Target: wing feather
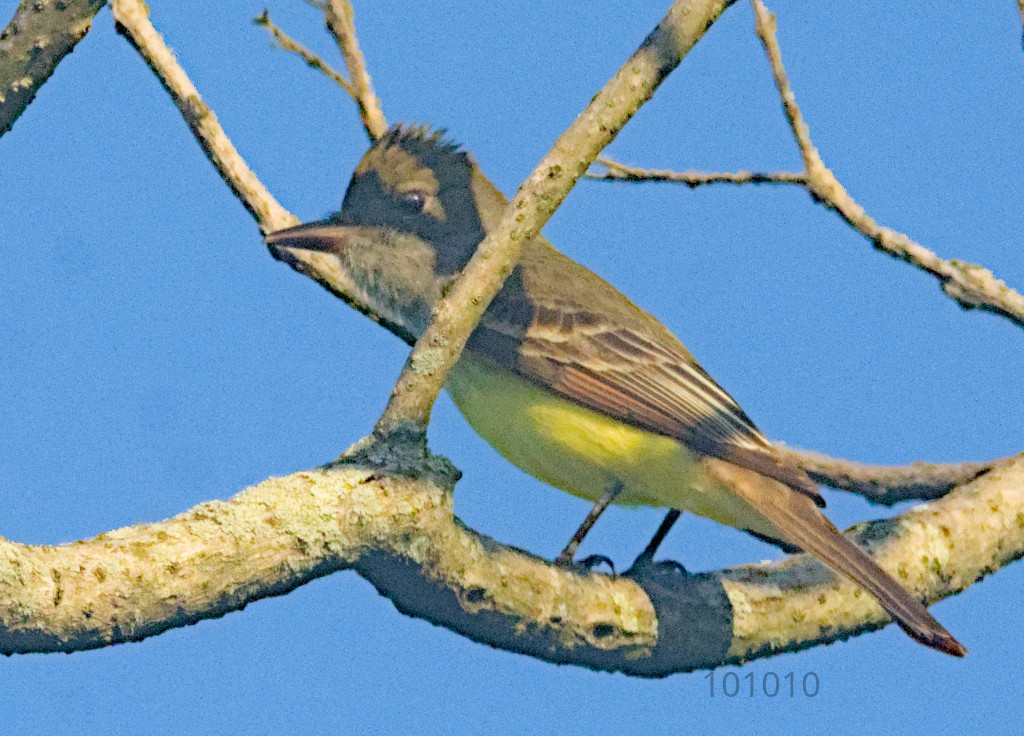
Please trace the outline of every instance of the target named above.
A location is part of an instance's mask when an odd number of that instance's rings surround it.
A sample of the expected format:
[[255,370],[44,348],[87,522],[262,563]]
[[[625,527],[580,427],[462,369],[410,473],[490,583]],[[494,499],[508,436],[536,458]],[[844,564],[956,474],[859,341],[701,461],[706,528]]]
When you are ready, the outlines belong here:
[[777,480],[812,498],[820,506],[825,506],[816,486],[804,472],[779,462],[770,443],[732,397],[701,368],[678,340],[655,320],[615,292],[634,312],[613,324],[609,318],[581,306],[566,293],[545,300],[532,293],[528,303],[521,288],[503,290],[471,338],[466,349],[489,358],[576,403],[654,433],[673,437],[697,452],[731,462]]

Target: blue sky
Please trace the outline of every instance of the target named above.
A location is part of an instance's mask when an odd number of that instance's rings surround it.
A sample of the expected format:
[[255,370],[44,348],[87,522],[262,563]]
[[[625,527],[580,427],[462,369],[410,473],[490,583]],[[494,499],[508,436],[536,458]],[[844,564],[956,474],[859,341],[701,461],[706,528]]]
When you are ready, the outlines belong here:
[[[228,497],[251,483],[327,461],[370,430],[406,354],[402,343],[267,255],[252,221],[206,162],[167,96],[102,11],[94,28],[0,145],[0,218],[6,230],[0,300],[0,535],[24,542],[58,543],[173,515],[203,500]],[[12,734],[237,732],[527,734],[743,732],[891,732],[912,721],[920,732],[1007,732],[1021,717],[1020,595],[1024,570],[1018,563],[933,610],[972,652],[957,662],[915,645],[893,627],[852,641],[717,672],[817,674],[821,690],[815,698],[710,698],[704,672],[649,682],[553,665],[494,651],[400,614],[355,574],[336,575],[234,614],[139,643],[74,655],[23,656],[0,661],[3,731]],[[927,276],[880,255],[799,189],[629,186],[582,182],[544,230],[554,244],[607,278],[674,330],[771,438],[868,462],[953,461],[1006,456],[1024,449],[1024,333],[994,316],[960,311]],[[978,2],[968,10],[921,2],[840,5],[781,1],[772,4],[792,83],[823,158],[870,214],[944,255],[984,264],[1017,288],[1024,287],[1019,218],[1024,202],[1024,57],[1013,3]],[[357,29],[388,118],[446,126],[508,194],[658,19],[667,3],[357,3]],[[271,45],[252,21],[261,3],[152,2],[153,18],[251,166],[288,209],[309,220],[335,209],[366,140],[349,101],[328,82]],[[746,4],[735,5],[607,151],[625,163],[682,169],[795,168],[799,165]],[[436,409],[430,443],[466,473],[456,492],[456,512],[471,526],[502,541],[553,557],[586,512],[586,506],[519,473],[474,436],[445,397]],[[775,550],[712,523],[685,517],[663,550],[698,571],[776,556]],[[583,546],[626,565],[658,524],[660,511],[612,509]],[[333,50],[316,13],[299,0],[269,6],[275,21],[329,57]],[[829,514],[841,526],[889,512],[828,490]]]

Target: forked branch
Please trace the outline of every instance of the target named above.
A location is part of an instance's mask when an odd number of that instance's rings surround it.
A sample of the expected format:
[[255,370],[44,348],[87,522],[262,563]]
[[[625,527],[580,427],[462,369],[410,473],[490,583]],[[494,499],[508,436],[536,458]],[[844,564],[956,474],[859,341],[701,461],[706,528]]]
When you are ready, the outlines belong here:
[[679,172],[630,166],[608,159],[600,160],[607,170],[590,174],[588,178],[602,181],[675,183],[693,187],[711,184],[780,184],[802,186],[817,201],[840,216],[849,226],[868,240],[878,250],[930,274],[938,280],[944,293],[966,309],[979,309],[1001,316],[1024,328],[1024,296],[982,266],[954,259],[945,260],[899,231],[879,224],[856,202],[824,163],[810,136],[809,128],[798,105],[783,64],[781,52],[776,36],[776,20],[761,0],[752,0],[756,21],[755,28],[765,50],[785,113],[804,164],[804,171],[758,173],[743,171],[732,173]]

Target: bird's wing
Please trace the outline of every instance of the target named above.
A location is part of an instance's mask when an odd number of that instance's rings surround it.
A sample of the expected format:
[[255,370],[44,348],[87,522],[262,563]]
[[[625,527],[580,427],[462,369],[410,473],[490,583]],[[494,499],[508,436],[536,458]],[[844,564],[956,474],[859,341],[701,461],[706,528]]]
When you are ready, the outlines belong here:
[[701,368],[678,340],[659,323],[618,293],[605,291],[601,310],[584,307],[565,290],[558,294],[530,294],[529,299],[514,280],[523,278],[515,273],[472,336],[466,348],[502,365],[578,404],[646,430],[674,438],[699,453],[727,461],[775,479],[811,497],[820,506],[825,506],[816,486],[806,474],[779,461],[770,444],[732,397]]

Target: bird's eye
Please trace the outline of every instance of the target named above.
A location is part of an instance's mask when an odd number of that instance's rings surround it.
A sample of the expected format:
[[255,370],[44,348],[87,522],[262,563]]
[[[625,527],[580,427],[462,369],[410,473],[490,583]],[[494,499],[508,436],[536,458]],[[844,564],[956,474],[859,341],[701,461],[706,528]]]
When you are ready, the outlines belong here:
[[412,212],[419,213],[423,211],[427,202],[428,196],[425,192],[417,190],[402,192],[397,195],[398,200],[402,207]]

